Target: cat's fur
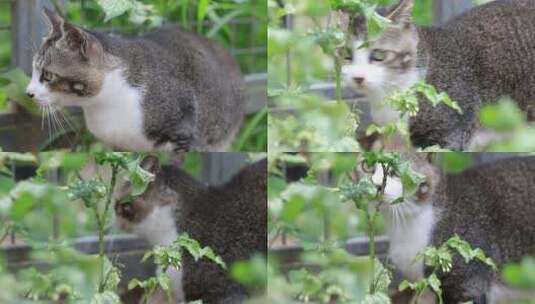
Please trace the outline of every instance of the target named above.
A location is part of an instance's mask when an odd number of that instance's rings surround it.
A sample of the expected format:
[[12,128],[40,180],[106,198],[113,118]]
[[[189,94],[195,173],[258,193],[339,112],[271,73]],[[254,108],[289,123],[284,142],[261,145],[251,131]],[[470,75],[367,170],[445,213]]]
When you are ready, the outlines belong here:
[[[379,11],[392,21],[378,40],[372,41],[369,48],[354,49],[352,63],[344,68],[346,82],[366,94],[372,106],[372,117],[375,123],[382,124],[394,121],[399,118],[399,113],[379,106],[381,101],[395,90],[403,90],[410,87],[417,81],[422,79],[436,87],[438,91],[445,91],[456,101],[464,111],[463,115],[443,104],[433,107],[429,102],[421,100],[419,115],[410,119],[411,140],[416,146],[425,147],[435,145],[458,150],[470,149],[475,136],[480,133],[478,113],[483,104],[495,102],[502,96],[509,96],[516,100],[530,120],[534,119],[535,73],[532,68],[535,64],[535,56],[529,51],[535,48],[535,2],[530,0],[497,0],[475,8],[439,27],[417,27],[411,20],[413,0],[401,0],[397,6]],[[385,61],[379,62],[370,60],[372,50],[388,51]],[[357,33],[366,33],[362,18],[357,18],[354,27]],[[360,47],[363,35],[355,37],[354,45]]]
[[77,106],[82,108],[88,129],[99,139],[116,149],[137,151],[172,150],[222,151],[229,146],[241,125],[245,109],[244,84],[238,65],[225,49],[214,42],[197,35],[172,26],[164,27],[139,37],[126,38],[84,29],[71,24],[46,8],[43,14],[51,29],[34,57],[32,79],[27,89],[27,93],[43,105],[62,106]]
[[[500,266],[510,262],[519,262],[522,257],[535,254],[535,228],[532,224],[535,220],[535,173],[535,157],[517,157],[486,164],[467,170],[459,174],[450,174],[443,176],[433,199],[435,208],[441,213],[433,231],[432,244],[438,246],[456,233],[471,244],[473,248],[480,248]],[[464,263],[461,258],[455,257],[451,273],[439,275],[443,285],[445,303],[455,303],[473,300],[477,303],[481,303],[490,290],[501,285],[499,273],[493,272],[490,267],[478,262]]]
[[[366,21],[362,16],[355,17],[349,25],[352,35],[349,61],[342,68],[345,84],[364,94],[371,107],[371,115],[374,124],[381,125],[397,121],[400,117],[400,113],[394,110],[387,105],[383,104],[384,99],[396,90],[404,90],[410,87],[422,76],[417,65],[417,50],[418,38],[416,30],[411,21],[412,1],[405,1],[396,6],[378,9],[378,13],[389,19],[391,23],[387,26],[379,38],[369,41],[369,47],[363,47],[363,43],[368,40],[367,34]],[[374,60],[373,52],[387,52],[383,61]]]
[[[221,256],[229,267],[235,262],[249,259],[256,253],[267,255],[266,230],[267,206],[267,171],[265,159],[248,166],[235,175],[228,183],[217,187],[211,187],[200,183],[188,174],[174,166],[160,166],[156,158],[150,156],[143,161],[142,166],[156,175],[156,180],[150,184],[147,190],[130,204],[121,204],[119,198],[129,193],[129,182],[120,187],[115,208],[118,225],[126,230],[131,231],[154,243],[169,243],[179,233],[186,233],[200,242],[202,246],[208,246]],[[214,263],[206,260],[195,262],[189,254],[185,254],[182,272],[182,287],[188,301],[202,299],[204,303],[239,303],[247,298],[248,292],[244,287],[230,278],[227,272]],[[155,212],[160,215],[154,217]],[[157,220],[150,221],[151,217]],[[170,222],[174,225],[164,224]]]
[[[389,258],[403,274],[406,278],[415,281],[422,279],[424,274],[424,267],[422,261],[415,262],[415,258],[429,243],[437,215],[434,208],[432,199],[436,186],[440,179],[438,171],[426,161],[427,154],[418,153],[416,154],[404,154],[405,158],[409,159],[413,170],[425,178],[425,182],[421,184],[415,195],[398,204],[390,205],[391,202],[401,197],[403,193],[402,183],[399,177],[391,175],[387,177],[387,181],[384,193],[384,201],[381,205],[380,210],[386,221],[386,232],[390,240],[390,245],[388,254]],[[381,166],[366,169],[364,165],[360,171],[360,176],[368,175],[372,182],[378,186],[382,185],[383,177],[383,170]]]
[[428,59],[426,81],[436,87],[438,91],[446,91],[452,99],[458,102],[465,114],[461,115],[444,105],[433,107],[427,102],[420,102],[420,111],[417,116],[411,119],[410,126],[411,138],[414,144],[422,147],[436,145],[461,150],[466,148],[475,132],[480,128],[478,114],[482,104],[495,102],[502,96],[509,96],[518,102],[519,107],[528,113],[528,118],[533,119],[533,112],[535,93],[535,73],[533,67],[535,63],[535,56],[531,50],[535,49],[535,2],[531,0],[498,0],[472,9],[441,27],[423,27],[418,30],[421,45],[420,49],[424,50]]
[[[522,157],[500,160],[475,167],[458,174],[443,174],[431,164],[424,161],[425,157],[419,155],[405,155],[410,161],[412,169],[424,176],[426,181],[424,195],[421,188],[415,196],[398,205],[383,204],[381,210],[386,219],[387,233],[390,238],[389,258],[403,274],[407,278],[414,281],[428,275],[421,261],[414,262],[416,255],[429,245],[439,246],[456,234],[471,244],[473,248],[480,248],[500,266],[510,262],[518,262],[522,257],[535,254],[535,229],[532,224],[535,219],[535,198],[532,194],[535,183],[535,157]],[[479,262],[465,263],[456,256],[451,273],[439,274],[442,286],[445,303],[458,303],[471,300],[483,304],[486,298],[498,302],[499,298],[512,291],[502,285],[498,273],[494,272],[490,267]],[[398,177],[389,176],[384,198],[389,202],[401,196],[402,187]],[[382,183],[382,168],[373,168],[372,181],[378,185]]]

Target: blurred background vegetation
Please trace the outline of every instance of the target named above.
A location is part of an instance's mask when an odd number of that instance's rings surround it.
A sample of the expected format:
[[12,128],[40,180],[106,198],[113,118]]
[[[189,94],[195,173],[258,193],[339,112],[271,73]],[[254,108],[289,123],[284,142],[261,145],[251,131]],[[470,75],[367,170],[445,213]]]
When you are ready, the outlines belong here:
[[[164,24],[177,24],[187,29],[216,40],[227,47],[240,64],[244,75],[267,73],[267,59],[266,55],[267,41],[267,8],[265,0],[206,0],[198,1],[182,0],[178,1],[162,0],[139,0],[117,1],[95,0],[70,0],[66,1],[52,1],[57,10],[71,22],[88,28],[129,35],[141,34]],[[12,47],[11,16],[11,0],[0,0],[0,111],[8,111],[10,107],[8,100],[16,102],[33,113],[40,115],[35,106],[22,92],[29,79],[11,66]],[[265,151],[267,146],[267,111],[262,110],[248,115],[242,130],[232,148],[233,151]],[[41,41],[27,41],[28,47],[37,48]],[[51,143],[50,138],[40,146],[47,149]],[[29,39],[23,36],[16,39]],[[87,139],[91,136],[81,136]]]

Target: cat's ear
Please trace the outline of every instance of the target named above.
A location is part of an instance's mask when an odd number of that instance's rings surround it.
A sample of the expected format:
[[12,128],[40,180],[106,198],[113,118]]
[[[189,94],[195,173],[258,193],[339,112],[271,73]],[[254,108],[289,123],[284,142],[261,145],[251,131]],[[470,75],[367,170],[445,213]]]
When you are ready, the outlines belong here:
[[85,31],[83,29],[68,22],[64,21],[61,25],[61,32],[62,36],[61,41],[70,49],[74,51],[79,51],[83,58],[87,60],[91,58],[99,58],[103,53],[103,49],[101,44],[96,37]]
[[413,4],[413,0],[400,0],[399,4],[394,7],[386,16],[386,18],[390,19],[393,23],[398,24],[408,25],[412,24]]
[[160,163],[158,157],[154,155],[148,155],[141,161],[140,166],[145,170],[153,174],[157,174],[160,169]]
[[43,19],[48,26],[49,28],[49,32],[46,37],[52,37],[56,35],[61,35],[61,27],[64,21],[64,19],[56,13],[48,8],[44,7],[41,12]]

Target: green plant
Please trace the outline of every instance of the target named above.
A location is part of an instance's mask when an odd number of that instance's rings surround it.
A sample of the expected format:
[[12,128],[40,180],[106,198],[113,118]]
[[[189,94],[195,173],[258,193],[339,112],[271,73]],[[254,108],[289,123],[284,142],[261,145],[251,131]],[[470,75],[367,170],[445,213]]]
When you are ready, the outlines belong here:
[[465,263],[469,263],[475,260],[482,262],[497,272],[497,267],[491,259],[490,260],[480,248],[472,249],[469,243],[463,240],[457,235],[455,235],[445,242],[439,247],[429,246],[415,258],[418,259],[423,259],[425,264],[433,269],[432,273],[428,276],[416,282],[410,282],[406,280],[399,285],[399,289],[402,291],[408,288],[412,289],[416,292],[416,296],[413,301],[417,303],[422,294],[429,288],[438,296],[439,303],[443,304],[441,283],[438,277],[438,273],[449,273],[452,269],[453,258],[454,254],[459,254]]
[[[380,209],[382,204],[395,204],[403,202],[406,197],[412,196],[424,180],[424,178],[410,169],[409,164],[403,161],[399,154],[391,153],[364,153],[363,158],[363,165],[373,168],[377,166],[382,167],[383,173],[383,179],[381,184],[377,187],[370,179],[366,178],[362,179],[357,182],[353,180],[348,180],[340,185],[339,190],[345,199],[352,202],[358,210],[364,212],[367,225],[366,231],[368,235],[370,243],[370,254],[371,276],[375,278],[371,283],[369,290],[370,296],[380,292],[385,293],[384,287],[381,291],[378,286],[385,283],[376,274],[375,266],[377,257],[376,258],[375,242],[377,222],[380,215]],[[392,202],[386,202],[383,198],[386,187],[387,179],[389,175],[396,175],[400,177],[403,188],[403,195]],[[371,202],[378,202],[373,204]]]
[[[10,290],[0,296],[1,303],[38,303],[47,302],[120,303],[118,285],[122,276],[121,266],[104,248],[105,235],[110,233],[112,192],[119,179],[127,179],[132,186],[132,195],[138,195],[143,192],[154,177],[139,166],[142,155],[131,153],[104,153],[98,152],[91,154],[56,152],[35,155],[28,153],[0,153],[0,243],[13,234],[18,243],[27,243],[31,248],[29,266],[24,265],[21,270],[12,275],[0,256],[0,279]],[[181,236],[170,248],[156,248],[143,259],[153,258],[159,265],[166,265],[165,261],[171,261],[167,265],[178,266],[171,257],[179,255],[181,251],[187,252],[197,260],[203,258],[211,260],[225,268],[223,261],[209,248],[201,247],[199,243],[185,235]],[[87,254],[73,249],[74,239],[79,235],[98,234],[98,254]],[[10,169],[14,166],[35,168],[35,176],[21,181],[15,181]],[[186,158],[185,165],[186,169],[195,171],[199,158],[194,153],[192,158]],[[88,177],[85,171],[86,163],[94,161],[95,174]],[[59,172],[63,178],[52,183],[49,178]],[[33,264],[47,266],[33,268]],[[72,203],[78,201],[83,204]]]
[[173,243],[167,246],[157,246],[143,256],[141,262],[144,262],[150,258],[153,258],[155,264],[161,267],[161,272],[154,277],[151,277],[144,280],[132,279],[128,284],[128,289],[132,289],[138,287],[144,290],[142,301],[146,304],[155,290],[159,287],[166,292],[170,302],[172,298],[171,280],[166,272],[169,267],[173,268],[179,271],[182,267],[182,255],[184,250],[193,257],[196,262],[203,258],[213,262],[226,270],[226,266],[221,257],[217,255],[210,247],[202,247],[199,242],[189,237],[189,235],[184,233],[179,236]]

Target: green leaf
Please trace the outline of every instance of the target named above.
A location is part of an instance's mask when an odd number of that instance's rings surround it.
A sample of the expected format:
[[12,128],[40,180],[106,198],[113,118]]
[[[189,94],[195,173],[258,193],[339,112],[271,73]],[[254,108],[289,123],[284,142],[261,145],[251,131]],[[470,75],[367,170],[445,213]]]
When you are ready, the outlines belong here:
[[451,152],[447,153],[440,153],[440,157],[438,159],[441,167],[445,172],[452,173],[458,173],[462,172],[471,166],[473,161],[470,153]]
[[500,100],[497,104],[486,105],[481,109],[479,114],[481,123],[484,127],[499,131],[511,131],[521,126],[526,120],[526,116],[513,100],[509,98],[505,98]]
[[432,273],[427,279],[428,284],[435,293],[440,296],[442,293],[441,287],[441,283],[435,273]]
[[104,21],[106,22],[113,18],[123,14],[129,10],[135,8],[137,1],[131,0],[96,0],[98,4],[103,10],[106,16]]
[[106,196],[107,190],[105,184],[100,180],[96,178],[88,181],[77,180],[70,184],[68,188],[68,195],[71,200],[82,200],[87,208],[92,208],[97,205],[100,200]]
[[403,195],[405,197],[409,197],[413,195],[418,189],[421,183],[425,182],[425,176],[413,171],[409,164],[410,163],[403,163],[398,166],[398,172],[402,183]]
[[129,180],[131,183],[132,189],[130,195],[133,197],[139,196],[140,194],[144,193],[150,182],[154,181],[155,175],[145,170],[139,165],[140,159],[137,160],[139,161],[131,162],[127,165],[129,173]]
[[161,273],[161,274],[157,276],[158,283],[161,288],[165,291],[166,291],[170,290],[171,282],[169,276],[165,273]]
[[211,1],[209,0],[199,0],[197,8],[197,32],[201,32],[203,27],[203,23],[209,7],[209,5]]
[[392,302],[391,301],[388,295],[382,292],[378,292],[371,295],[366,295],[366,296],[362,302],[362,304],[389,304]]
[[96,293],[91,300],[90,304],[121,304],[121,301],[119,295],[112,291],[107,290],[101,293]]
[[4,79],[9,81],[8,85],[4,86],[3,90],[8,99],[15,101],[29,112],[34,115],[40,116],[40,110],[38,105],[32,99],[27,96],[26,92],[26,88],[30,81],[29,77],[21,69],[17,68],[9,71],[0,75],[0,79]]
[[200,243],[194,239],[190,238],[188,234],[181,234],[178,239],[173,243],[178,245],[180,248],[184,248],[193,257],[195,261],[197,261],[202,258],[206,258],[212,261],[220,266],[226,270],[226,265],[220,256],[216,255],[214,251],[209,247],[201,247]]
[[526,257],[518,264],[509,264],[505,266],[503,271],[502,276],[507,283],[515,287],[525,289],[531,289],[535,288],[535,258],[531,257]]
[[97,152],[93,153],[93,155],[97,163],[101,165],[106,164],[114,165],[120,167],[127,170],[129,162],[133,160],[130,158],[131,154],[132,153],[122,152]]

